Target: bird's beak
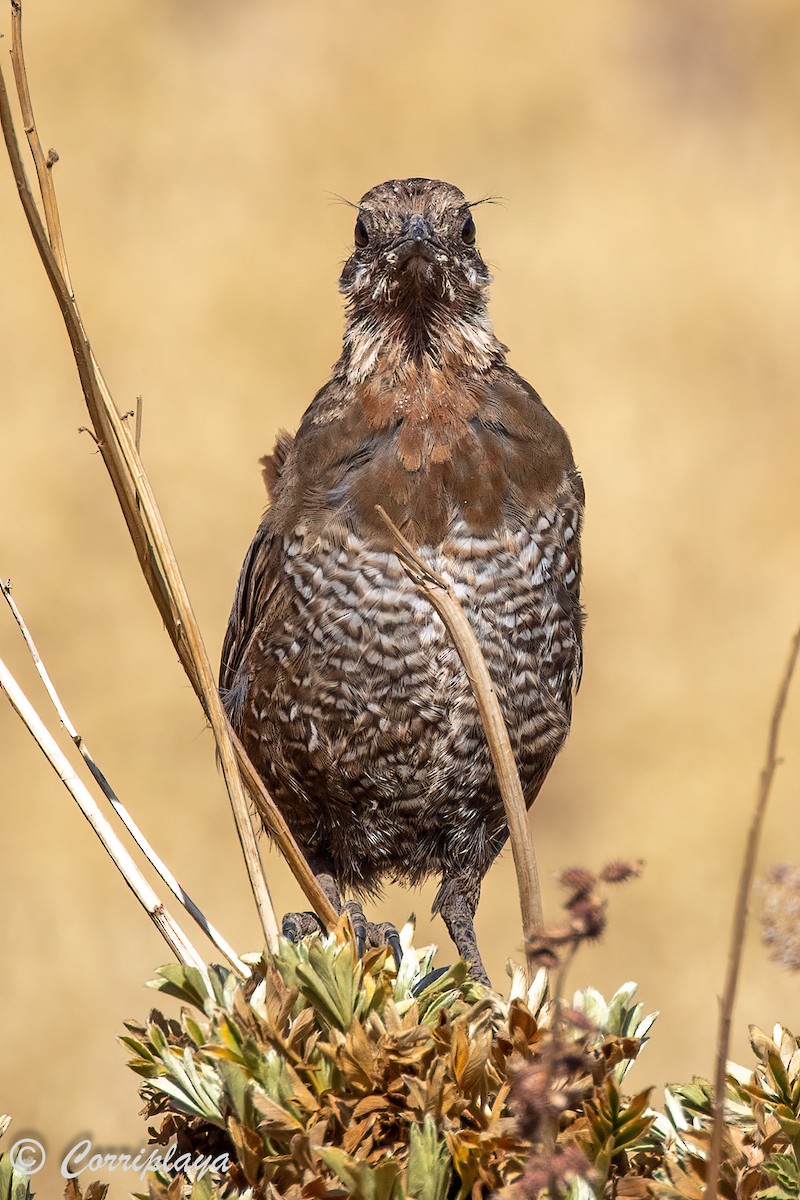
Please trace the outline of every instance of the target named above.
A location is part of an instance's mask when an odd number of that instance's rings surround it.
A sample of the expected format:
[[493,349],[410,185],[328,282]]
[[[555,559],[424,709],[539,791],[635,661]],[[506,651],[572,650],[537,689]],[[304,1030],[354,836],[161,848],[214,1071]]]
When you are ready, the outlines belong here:
[[418,214],[414,214],[405,221],[401,230],[401,241],[397,251],[397,256],[398,265],[403,265],[413,258],[420,258],[432,262],[435,258],[435,250],[432,244],[433,232],[433,227],[427,219]]
[[402,228],[403,239],[418,242],[429,240],[433,234],[433,228],[430,222],[422,216],[418,214],[414,214],[405,221]]

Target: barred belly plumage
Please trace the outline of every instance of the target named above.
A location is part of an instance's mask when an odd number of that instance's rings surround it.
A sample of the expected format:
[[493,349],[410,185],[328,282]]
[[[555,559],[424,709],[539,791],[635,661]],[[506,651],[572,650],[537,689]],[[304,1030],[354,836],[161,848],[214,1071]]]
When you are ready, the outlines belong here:
[[[351,885],[369,887],[376,872],[415,879],[430,871],[432,857],[444,868],[463,868],[471,859],[493,858],[506,836],[503,810],[471,687],[444,624],[390,552],[368,549],[350,532],[306,547],[301,529],[284,543],[284,567],[290,600],[283,624],[259,641],[258,652],[274,662],[273,689],[268,697],[257,690],[250,697],[252,718],[260,731],[260,760],[267,769],[277,801],[290,804],[295,825],[300,822],[307,845],[331,847]],[[566,736],[577,651],[570,616],[559,603],[561,561],[557,550],[565,535],[555,511],[538,527],[477,539],[457,524],[441,546],[420,548],[427,563],[452,584],[477,635],[505,713],[524,789],[534,794]]]

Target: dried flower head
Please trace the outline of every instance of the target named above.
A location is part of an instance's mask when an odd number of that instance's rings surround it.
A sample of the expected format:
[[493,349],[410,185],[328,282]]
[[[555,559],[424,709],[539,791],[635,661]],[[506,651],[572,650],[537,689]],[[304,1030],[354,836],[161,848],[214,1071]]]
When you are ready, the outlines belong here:
[[762,883],[763,898],[761,916],[762,940],[769,948],[769,957],[790,971],[800,970],[800,868],[785,864],[775,864]]
[[605,902],[600,900],[594,895],[587,895],[576,898],[568,907],[572,927],[578,937],[585,940],[595,940],[600,937],[606,928],[607,920],[605,909]]
[[556,1114],[556,1109],[553,1103],[553,1086],[551,1072],[546,1062],[539,1060],[519,1072],[512,1086],[511,1099],[517,1114],[518,1128],[523,1137],[532,1142],[536,1140],[544,1124]]
[[583,867],[571,867],[563,870],[557,877],[558,882],[561,887],[578,895],[588,894],[595,886],[597,879],[594,873]]
[[587,1080],[593,1069],[593,1058],[583,1044],[570,1041],[564,1044],[558,1032],[550,1030],[541,1044],[539,1057],[522,1068],[515,1077],[511,1092],[511,1099],[517,1114],[518,1128],[524,1137],[534,1143],[548,1127],[557,1129],[559,1119],[563,1113],[580,1105],[586,1092]]
[[536,968],[554,969],[559,965],[560,959],[556,948],[550,938],[545,935],[536,935],[528,940],[526,947],[526,954],[531,965]]
[[551,1155],[537,1155],[529,1159],[526,1169],[515,1189],[515,1194],[520,1197],[538,1198],[545,1190],[552,1195],[561,1195],[577,1178],[590,1179],[594,1174],[594,1169],[584,1153],[573,1142],[557,1146]]
[[641,859],[634,861],[618,859],[607,863],[600,873],[600,879],[607,884],[617,884],[626,882],[631,879],[640,877],[645,861]]

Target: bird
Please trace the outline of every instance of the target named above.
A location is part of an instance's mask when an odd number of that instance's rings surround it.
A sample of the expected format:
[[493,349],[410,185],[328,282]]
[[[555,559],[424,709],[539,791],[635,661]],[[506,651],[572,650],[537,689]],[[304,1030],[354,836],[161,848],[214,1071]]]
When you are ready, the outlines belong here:
[[[357,206],[352,249],[340,274],[346,319],[341,354],[293,435],[282,430],[271,454],[260,460],[269,503],[245,557],[233,599],[221,656],[220,691],[227,714],[336,911],[350,913],[361,946],[389,943],[398,959],[396,926],[367,921],[361,904],[391,879],[414,887],[431,875],[439,879],[434,905],[474,980],[489,984],[473,926],[483,879],[508,837],[505,812],[470,683],[441,619],[403,570],[379,504],[433,571],[451,584],[476,634],[505,716],[527,806],[533,802],[567,736],[582,670],[581,537],[585,493],[566,432],[533,389],[507,362],[508,349],[495,335],[486,304],[491,275],[477,247],[474,208],[460,189],[439,179],[392,179],[368,190]],[[295,940],[321,928],[314,914],[290,913],[283,920],[283,934]]]

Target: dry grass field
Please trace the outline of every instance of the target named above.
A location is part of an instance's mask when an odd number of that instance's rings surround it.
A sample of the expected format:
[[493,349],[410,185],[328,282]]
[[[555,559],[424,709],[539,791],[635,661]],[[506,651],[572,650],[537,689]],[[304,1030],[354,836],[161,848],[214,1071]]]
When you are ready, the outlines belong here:
[[[531,816],[551,912],[556,868],[623,855],[647,859],[644,878],[616,897],[605,941],[578,959],[571,980],[609,992],[630,977],[661,1018],[636,1073],[640,1086],[709,1073],[736,875],[779,671],[800,610],[800,359],[798,355],[800,15],[791,0],[607,0],[603,5],[341,0],[282,1],[132,0],[30,0],[25,19],[28,65],[43,138],[61,154],[56,173],[73,279],[93,344],[121,408],[144,396],[143,453],[215,660],[241,558],[265,502],[256,461],[283,426],[293,428],[337,355],[342,318],[335,280],[350,243],[353,213],[338,203],[391,176],[432,175],[502,201],[476,210],[479,242],[495,273],[491,314],[515,365],[567,427],[586,482],[586,669],[571,739]],[[100,458],[94,453],[66,336],[20,210],[9,168],[0,163],[0,573],[9,577],[72,716],[112,781],[172,868],[239,949],[257,948],[258,928],[211,739],[140,576]],[[0,1095],[18,1130],[39,1130],[53,1153],[87,1130],[100,1145],[141,1145],[136,1087],[114,1038],[126,1016],[145,1016],[151,999],[141,986],[167,953],[6,703],[0,707],[0,760],[4,984]],[[800,1025],[797,981],[770,964],[752,931],[734,1025],[733,1057],[745,1057],[747,1023]],[[784,754],[760,861],[800,861],[800,696],[786,714]],[[506,855],[488,877],[476,925],[495,982],[520,946],[512,863]],[[380,918],[419,916],[419,938],[452,953],[440,923],[428,920],[432,885],[415,896],[390,888]],[[42,699],[11,618],[2,617],[0,651],[38,702]],[[266,860],[278,909],[297,907],[299,895],[276,854]]]

